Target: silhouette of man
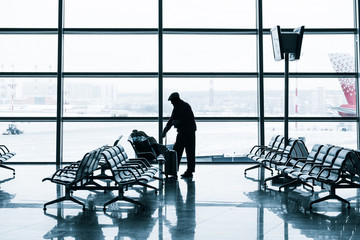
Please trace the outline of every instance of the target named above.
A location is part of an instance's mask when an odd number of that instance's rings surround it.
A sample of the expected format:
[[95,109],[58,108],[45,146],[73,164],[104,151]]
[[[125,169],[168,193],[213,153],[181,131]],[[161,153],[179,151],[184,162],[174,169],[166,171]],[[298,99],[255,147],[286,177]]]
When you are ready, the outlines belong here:
[[168,99],[174,107],[171,116],[164,129],[162,133],[162,137],[165,137],[167,133],[173,125],[177,130],[177,135],[174,149],[177,153],[178,166],[181,160],[184,149],[185,149],[187,158],[187,170],[181,176],[186,178],[190,178],[193,176],[193,172],[195,172],[195,137],[196,125],[194,115],[190,105],[186,102],[180,99],[179,93],[175,92],[170,95]]

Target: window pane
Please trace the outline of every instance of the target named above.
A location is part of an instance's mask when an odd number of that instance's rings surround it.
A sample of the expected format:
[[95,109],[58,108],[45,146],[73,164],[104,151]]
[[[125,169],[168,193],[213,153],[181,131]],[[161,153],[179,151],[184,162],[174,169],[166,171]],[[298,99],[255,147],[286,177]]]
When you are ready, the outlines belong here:
[[256,22],[255,5],[255,1],[221,0],[184,0],[180,1],[172,0],[164,1],[164,27],[173,28],[255,28]]
[[95,72],[99,71],[110,72],[122,72],[157,71],[158,65],[158,41],[156,35],[66,35],[64,42],[64,67],[65,71],[80,71]]
[[[284,123],[282,122],[265,122],[265,140],[264,142],[266,146],[270,141],[271,139],[274,135],[280,135],[284,136]],[[291,137],[293,136],[288,136]]]
[[0,35],[0,63],[1,71],[10,72],[22,72],[26,71],[33,72],[44,71],[42,72],[54,71],[56,70],[57,56],[57,37],[50,35]]
[[264,81],[264,112],[266,117],[283,117],[284,115],[284,80],[282,79],[265,78]]
[[[309,151],[316,144],[331,144],[349,148],[357,149],[356,130],[356,123],[348,122],[289,122],[289,138],[304,138],[307,147]],[[265,130],[266,136],[265,141],[267,145],[273,135],[284,135],[284,122],[266,122],[265,125],[266,129]]]
[[256,116],[257,102],[257,96],[256,92],[257,84],[257,79],[229,78],[222,79],[218,78],[166,78],[164,81],[164,100],[163,104],[164,108],[164,116],[170,116],[172,110],[172,106],[169,101],[167,101],[169,95],[173,92],[179,92],[182,99],[190,104],[196,117],[221,117],[242,116],[247,117],[252,116]]
[[355,79],[345,78],[336,79],[338,78],[326,79],[313,79],[309,78],[307,79],[290,79],[289,116],[299,116],[303,117],[307,116],[318,117],[327,117],[332,116],[337,117],[341,116],[346,117],[356,117],[356,102]]
[[158,123],[154,122],[131,122],[133,123],[125,122],[98,122],[94,123],[88,122],[78,122],[74,123],[66,122],[64,125],[64,162],[74,162],[82,159],[85,153],[107,144],[112,145],[119,136],[123,135],[120,143],[124,148],[129,157],[135,157],[134,151],[130,144],[127,140],[133,129],[142,130],[150,136],[154,136],[157,140]]
[[56,28],[58,19],[58,0],[2,0],[0,3],[0,27],[3,28]]
[[54,117],[56,113],[56,78],[0,78],[0,116],[5,117],[45,117]]
[[115,117],[154,116],[158,116],[158,104],[157,79],[149,78],[142,79],[134,78],[122,78],[114,79],[98,78],[76,79],[70,78],[72,79],[65,79],[64,89],[65,95],[64,116],[68,117],[73,116],[87,117],[92,116]]
[[[56,162],[56,124],[51,122],[32,123],[26,122],[16,122],[8,123],[2,122],[0,125],[0,130],[2,135],[1,140],[1,144],[6,145],[11,152],[15,152],[17,154],[9,160],[9,162]],[[14,132],[17,128],[20,132],[17,134],[12,134],[9,132]],[[9,127],[13,130],[8,131]],[[14,168],[16,169],[16,165]]]
[[[196,141],[196,156],[199,157],[196,161],[210,161],[200,157],[215,155],[220,156],[218,155],[224,156],[242,155],[249,152],[252,146],[257,144],[257,123],[239,122],[197,122]],[[167,135],[167,144],[174,144],[176,139],[176,130],[172,128]],[[186,157],[185,151],[182,157]]]
[[[346,117],[352,117],[356,116],[356,102],[355,79],[347,78],[322,78],[318,79],[314,78],[307,78],[303,79],[299,78],[289,78],[289,117],[337,117],[341,116]],[[284,116],[284,79],[276,78],[266,78],[264,82],[265,93],[264,94],[265,116],[270,117],[279,117]]]
[[[297,61],[291,61],[289,67],[290,72],[355,72],[354,49],[354,35],[304,35],[301,51],[301,58]],[[270,35],[264,37],[264,71],[269,72],[284,72],[284,61],[280,61],[276,62],[274,59],[271,39]],[[333,66],[335,65],[340,61],[346,62],[348,68],[341,68]],[[339,59],[335,58],[340,55]]]
[[135,27],[142,28],[149,27],[156,28],[158,24],[158,0],[75,0],[77,1],[72,0],[66,1],[65,8],[65,24],[66,28],[73,27],[81,28],[79,27],[100,28],[126,28]]
[[227,72],[256,71],[256,41],[255,36],[233,35],[164,35],[164,71],[169,72],[173,71],[177,72],[178,71],[182,72],[186,71],[193,72],[219,72],[223,71]]
[[289,137],[305,137],[306,141],[305,142],[308,149],[310,151],[314,144],[331,144],[354,149],[357,149],[356,123],[346,122],[339,122],[335,123],[331,122],[310,122],[312,123],[304,122],[289,123]]
[[279,25],[285,28],[294,28],[303,25],[308,28],[350,28],[354,27],[353,10],[354,1],[350,0],[315,0],[317,1],[309,0],[268,0],[263,2],[263,17],[264,27],[269,28]]

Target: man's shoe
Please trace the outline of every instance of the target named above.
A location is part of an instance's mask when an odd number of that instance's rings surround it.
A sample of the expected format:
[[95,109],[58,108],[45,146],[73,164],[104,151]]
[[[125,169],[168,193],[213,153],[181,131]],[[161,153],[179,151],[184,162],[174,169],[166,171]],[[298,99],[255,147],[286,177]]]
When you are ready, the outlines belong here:
[[189,178],[193,177],[193,176],[192,172],[186,172],[180,176],[184,178]]

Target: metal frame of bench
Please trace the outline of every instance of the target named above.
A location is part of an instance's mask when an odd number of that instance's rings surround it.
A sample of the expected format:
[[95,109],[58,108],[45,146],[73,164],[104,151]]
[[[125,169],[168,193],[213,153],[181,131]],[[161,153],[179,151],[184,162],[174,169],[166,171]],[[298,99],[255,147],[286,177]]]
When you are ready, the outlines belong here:
[[[302,183],[303,183],[304,188],[306,186],[310,188],[313,192],[313,186],[305,182],[302,182],[299,178],[300,175],[308,173],[312,169],[314,165],[319,165],[323,164],[324,161],[332,147],[333,146],[323,146],[320,148],[315,148],[313,147],[312,151],[314,151],[318,150],[318,151],[315,155],[314,153],[314,158],[306,159],[306,161],[301,161],[301,160],[297,163],[301,165],[301,167],[294,168],[290,171],[283,170],[285,174],[289,177],[293,179],[293,180],[287,183],[282,185],[278,188],[280,192],[282,188],[284,188]],[[310,155],[308,156],[312,156],[312,154]]]
[[[247,171],[261,167],[263,167],[268,170],[271,171],[271,175],[273,175],[273,170],[269,167],[265,166],[261,164],[261,161],[269,157],[270,154],[275,151],[280,151],[278,150],[284,149],[284,137],[280,135],[275,135],[277,136],[273,136],[268,146],[260,146],[258,145],[254,146],[250,152],[254,150],[254,153],[250,158],[257,161],[255,165],[245,169],[244,172],[245,177],[247,173]],[[272,143],[273,139],[274,140],[273,144]],[[271,145],[273,146],[269,147]]]
[[83,188],[86,184],[91,184],[89,176],[91,176],[98,166],[101,155],[100,155],[104,148],[99,148],[89,152],[84,155],[81,161],[80,160],[77,164],[58,169],[52,176],[42,179],[43,182],[47,180],[51,181],[51,182],[65,186],[65,196],[59,198],[49,202],[45,203],[43,209],[45,211],[47,206],[51,204],[61,202],[67,200],[74,202],[81,205],[84,211],[85,209],[85,204],[71,196],[72,191],[78,190]]
[[[108,167],[112,174],[107,177],[112,180],[116,183],[116,187],[119,191],[118,196],[104,204],[103,210],[106,211],[106,206],[117,201],[121,200],[133,203],[140,206],[144,209],[144,204],[140,202],[130,198],[124,196],[124,188],[126,189],[134,185],[140,185],[145,187],[149,187],[155,189],[155,193],[157,193],[158,189],[146,183],[153,177],[154,173],[146,172],[143,170],[144,164],[137,161],[125,161],[127,160],[123,155],[123,149],[118,145],[107,149],[102,152],[102,155],[107,163]],[[105,187],[104,190],[115,190],[111,187]]]
[[12,152],[10,152],[8,148],[4,145],[0,145],[0,167],[3,168],[14,171],[13,172],[13,175],[15,175],[15,169],[12,168],[5,165],[4,164],[5,162],[16,155],[16,153]]
[[[266,182],[268,181],[277,179],[282,178],[289,178],[288,176],[279,170],[279,167],[284,166],[288,163],[292,156],[293,157],[306,157],[308,154],[305,144],[302,140],[298,139],[290,138],[287,145],[284,150],[284,151],[273,154],[273,155],[270,159],[266,159],[262,161],[263,164],[268,167],[273,168],[278,171],[278,174],[269,178],[266,178],[264,182],[264,186],[266,186]],[[306,150],[305,152],[301,149],[305,148]]]
[[323,167],[317,176],[313,179],[315,184],[320,184],[322,188],[326,185],[329,189],[329,195],[315,200],[311,202],[309,208],[312,209],[313,204],[317,203],[331,199],[335,199],[347,204],[347,208],[351,208],[349,201],[341,197],[336,194],[336,188],[360,188],[360,184],[356,183],[350,178],[359,172],[356,169],[356,162],[359,162],[359,159],[355,153],[355,152],[349,149],[342,149],[339,153],[331,166],[327,167]]

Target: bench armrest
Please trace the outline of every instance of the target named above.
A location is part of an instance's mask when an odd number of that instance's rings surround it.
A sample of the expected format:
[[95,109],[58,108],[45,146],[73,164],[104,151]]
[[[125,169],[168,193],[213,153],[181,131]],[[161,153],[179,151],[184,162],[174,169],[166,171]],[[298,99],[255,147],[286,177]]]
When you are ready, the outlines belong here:
[[317,176],[317,180],[321,179],[320,178],[320,177],[324,171],[329,171],[329,174],[331,170],[341,170],[341,168],[337,167],[333,168],[335,167],[323,167],[320,171]]

